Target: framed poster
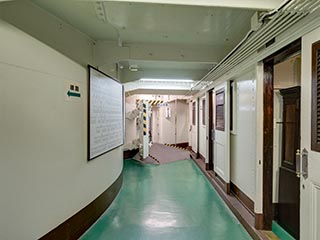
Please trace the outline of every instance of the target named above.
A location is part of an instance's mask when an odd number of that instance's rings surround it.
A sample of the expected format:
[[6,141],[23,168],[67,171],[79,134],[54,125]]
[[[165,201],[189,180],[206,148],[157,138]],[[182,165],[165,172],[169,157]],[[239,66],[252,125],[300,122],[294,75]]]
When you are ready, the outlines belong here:
[[89,65],[88,68],[89,73],[88,92],[88,160],[91,160],[100,156],[124,144],[124,94],[123,85],[117,80],[95,68]]

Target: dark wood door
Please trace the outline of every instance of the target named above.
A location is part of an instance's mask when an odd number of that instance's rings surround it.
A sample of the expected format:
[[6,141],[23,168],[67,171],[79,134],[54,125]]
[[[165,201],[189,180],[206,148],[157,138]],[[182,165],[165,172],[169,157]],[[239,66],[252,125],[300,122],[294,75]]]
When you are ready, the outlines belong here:
[[214,162],[213,158],[214,154],[213,155],[214,149],[214,124],[213,105],[213,100],[214,102],[213,94],[214,94],[212,89],[209,93],[208,106],[209,112],[208,110],[209,122],[209,148],[208,165],[206,166],[206,170],[213,170],[214,168],[213,164]]
[[282,145],[282,152],[281,165],[279,175],[279,214],[278,218],[279,224],[291,234],[294,238],[299,239],[300,212],[300,181],[296,173],[296,154],[297,150],[300,150],[300,87],[294,87],[292,88],[280,90],[280,92],[283,97],[283,122]]

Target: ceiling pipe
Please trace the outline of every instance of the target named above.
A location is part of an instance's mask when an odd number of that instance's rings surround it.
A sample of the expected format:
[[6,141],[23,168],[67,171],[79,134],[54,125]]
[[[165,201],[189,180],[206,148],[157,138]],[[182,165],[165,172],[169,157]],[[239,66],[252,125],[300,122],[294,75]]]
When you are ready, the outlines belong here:
[[[204,76],[191,90],[198,90],[203,86],[204,80],[207,86],[207,81],[213,81],[227,72],[235,66],[256,52],[269,41],[283,32],[297,22],[312,12],[318,9],[319,7],[320,0],[311,0],[306,3],[304,0],[290,0],[283,3],[279,8],[264,15],[264,17],[260,18],[264,23],[256,32],[250,31],[242,41],[215,67]],[[271,17],[270,21],[266,22],[265,19]]]

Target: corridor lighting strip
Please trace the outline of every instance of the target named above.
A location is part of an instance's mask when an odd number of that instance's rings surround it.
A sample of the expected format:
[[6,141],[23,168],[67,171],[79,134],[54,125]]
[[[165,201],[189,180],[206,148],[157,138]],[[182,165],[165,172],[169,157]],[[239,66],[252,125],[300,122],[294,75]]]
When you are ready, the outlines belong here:
[[265,46],[265,44],[288,29],[303,18],[320,8],[320,0],[291,0],[282,5],[279,9],[268,14],[263,17],[262,21],[271,14],[271,19],[263,25],[260,29],[254,32],[253,31],[249,32],[244,40],[238,45],[219,63],[198,82],[195,85],[191,90],[201,90],[201,88],[206,87],[212,81],[216,80],[223,75],[248,58],[256,53]]
[[172,82],[187,83],[193,83],[194,81],[195,80],[183,79],[159,79],[145,78],[141,78],[140,81],[147,82]]

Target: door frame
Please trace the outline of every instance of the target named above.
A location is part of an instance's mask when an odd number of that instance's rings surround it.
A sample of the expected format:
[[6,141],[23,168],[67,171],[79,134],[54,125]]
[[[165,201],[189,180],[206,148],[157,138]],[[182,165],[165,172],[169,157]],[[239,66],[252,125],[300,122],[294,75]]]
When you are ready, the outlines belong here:
[[208,138],[208,162],[206,165],[206,170],[210,170],[213,171],[214,169],[214,158],[213,135],[214,127],[213,120],[214,122],[213,107],[213,97],[214,89],[210,89],[208,92],[208,97],[207,106],[208,112],[207,110],[208,118],[208,130],[207,134]]
[[196,122],[197,126],[196,127],[197,131],[196,138],[196,157],[197,159],[200,158],[200,146],[199,148],[200,144],[200,121],[199,123],[200,117],[200,99],[199,96],[196,100]]
[[272,199],[273,199],[272,192],[273,194],[273,138],[274,116],[273,108],[274,98],[274,65],[275,65],[283,61],[295,53],[301,51],[301,38],[300,38],[268,57],[263,60],[263,105],[263,187],[263,211],[262,215],[263,221],[262,228],[266,230],[272,230],[272,222],[274,218],[274,207]]

